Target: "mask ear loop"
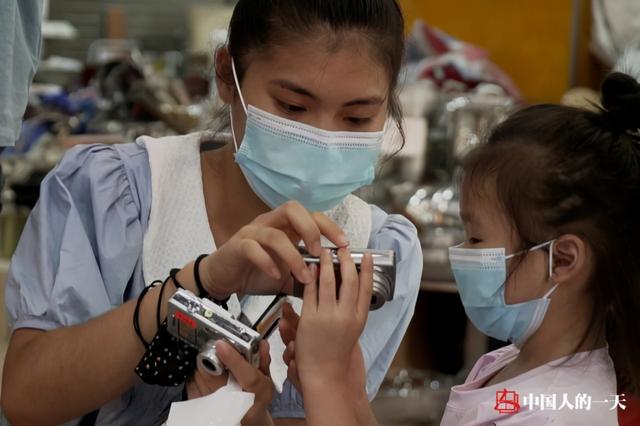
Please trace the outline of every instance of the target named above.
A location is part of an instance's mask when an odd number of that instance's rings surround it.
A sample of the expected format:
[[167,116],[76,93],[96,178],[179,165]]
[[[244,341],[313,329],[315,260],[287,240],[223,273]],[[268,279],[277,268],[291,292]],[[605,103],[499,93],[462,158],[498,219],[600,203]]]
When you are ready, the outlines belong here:
[[247,113],[247,107],[243,97],[238,78],[235,65],[235,61],[232,59],[232,71],[234,79],[234,82],[240,98],[245,113]]
[[[552,282],[553,284],[553,251],[555,240],[554,240],[550,242],[549,247],[549,278]],[[554,283],[553,287],[543,296],[543,298],[547,298],[558,288],[559,284],[555,283]]]
[[235,151],[237,154],[238,150],[238,146],[234,128],[233,113],[233,112],[230,106],[229,112],[230,110],[230,118],[231,122],[230,125],[232,136],[233,141],[234,143]]
[[[247,107],[244,100],[240,87],[239,81],[236,70],[235,63],[232,57],[231,66],[232,64],[232,72],[235,86],[241,101],[242,107],[247,115]],[[233,111],[230,105],[231,131],[236,153],[238,152],[238,145],[237,140],[234,129]]]
[[[544,247],[548,245],[549,247],[549,260],[548,267],[549,279],[552,280],[553,270],[553,251],[555,240],[553,240],[535,246],[530,249],[518,252],[506,257],[506,259],[528,252],[530,252]],[[547,298],[557,289],[558,285],[556,282],[554,285],[542,298]]]

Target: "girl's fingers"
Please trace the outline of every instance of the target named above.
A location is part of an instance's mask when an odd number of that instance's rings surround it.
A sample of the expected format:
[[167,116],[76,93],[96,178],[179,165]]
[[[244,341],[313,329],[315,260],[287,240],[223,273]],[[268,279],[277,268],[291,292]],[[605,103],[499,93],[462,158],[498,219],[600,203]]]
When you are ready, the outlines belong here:
[[340,261],[341,280],[339,294],[339,299],[338,304],[345,307],[347,309],[354,309],[358,298],[359,279],[355,264],[348,249],[340,249],[338,252],[338,257]]
[[260,355],[260,365],[259,369],[265,376],[270,377],[270,367],[271,359],[270,355],[269,344],[265,339],[260,342],[260,349],[259,347]]
[[333,267],[331,252],[329,249],[323,249],[320,258],[320,262],[318,300],[319,307],[326,306],[328,307],[336,305],[336,288],[335,275]]
[[[303,300],[302,315],[303,315],[308,311],[313,312],[317,311],[318,307],[318,289],[317,278],[313,282],[304,286]],[[317,266],[313,263],[310,268],[314,276],[317,276]]]
[[292,307],[289,303],[284,303],[282,309],[282,317],[279,323],[279,330],[284,343],[286,345],[295,339],[299,321],[299,316],[295,312]]
[[286,319],[287,323],[291,325],[291,326],[296,331],[300,320],[300,316],[296,313],[291,304],[287,303],[284,303],[282,309],[283,318]]
[[284,353],[283,354],[283,359],[286,365],[290,365],[291,362],[295,360],[295,341],[291,341],[287,346]]
[[295,360],[293,360],[289,365],[287,372],[287,376],[289,380],[294,386],[298,391],[300,393],[302,393],[302,390],[300,382],[298,370],[297,365]]
[[278,326],[280,334],[284,344],[286,345],[295,339],[296,330],[292,326],[287,319],[283,318],[280,319]]
[[370,252],[366,252],[363,257],[358,278],[359,282],[358,297],[356,313],[364,322],[368,314],[371,302],[373,282],[373,259]]

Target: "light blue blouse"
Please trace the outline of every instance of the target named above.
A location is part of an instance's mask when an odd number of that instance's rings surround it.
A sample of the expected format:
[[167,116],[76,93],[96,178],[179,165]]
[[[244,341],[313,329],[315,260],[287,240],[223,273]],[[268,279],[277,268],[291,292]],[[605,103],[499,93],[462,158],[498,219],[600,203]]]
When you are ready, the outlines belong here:
[[[6,303],[12,329],[29,328],[48,330],[84,322],[116,307],[137,296],[145,286],[142,265],[142,247],[151,207],[151,178],[147,153],[142,142],[134,144],[108,146],[98,145],[77,147],[69,151],[42,183],[40,198],[29,219],[12,260],[6,284]],[[375,395],[394,356],[413,314],[422,273],[422,256],[415,228],[401,215],[389,215],[372,205],[372,228],[369,249],[394,249],[398,258],[395,298],[381,309],[371,313],[361,341],[365,362],[368,369],[367,388],[370,399]],[[100,409],[97,425],[150,425],[167,405],[181,396],[182,387],[170,388],[141,384]],[[290,383],[286,381],[283,392],[274,399],[270,409],[274,417],[304,417],[302,399]]]
[[0,4],[0,57],[2,61],[0,68],[0,152],[4,146],[13,146],[18,138],[23,115],[27,106],[29,87],[36,71],[39,61],[41,46],[41,22],[43,0],[2,0]]

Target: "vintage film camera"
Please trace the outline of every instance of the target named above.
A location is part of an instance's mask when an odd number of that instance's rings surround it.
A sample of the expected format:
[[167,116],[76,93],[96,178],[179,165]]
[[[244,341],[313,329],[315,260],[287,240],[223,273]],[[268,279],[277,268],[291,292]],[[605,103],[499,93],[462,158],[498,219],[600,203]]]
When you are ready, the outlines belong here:
[[249,325],[237,320],[226,310],[207,299],[202,299],[187,290],[180,289],[169,299],[167,328],[170,333],[199,351],[197,358],[198,365],[213,375],[221,375],[226,369],[217,357],[215,349],[215,341],[223,340],[229,343],[253,366],[258,367],[260,362],[259,346],[263,336]]
[[[373,289],[370,307],[370,310],[376,310],[380,308],[388,301],[393,300],[395,288],[396,268],[395,253],[391,250],[380,250],[350,249],[351,255],[358,271],[359,272],[364,253],[368,251],[372,254],[373,262]],[[335,275],[337,284],[341,283],[340,272],[340,265],[336,249],[331,249]],[[320,259],[309,254],[304,247],[300,247],[299,250],[307,264],[320,264]],[[302,297],[304,284],[301,283],[294,279],[294,295],[298,297]]]

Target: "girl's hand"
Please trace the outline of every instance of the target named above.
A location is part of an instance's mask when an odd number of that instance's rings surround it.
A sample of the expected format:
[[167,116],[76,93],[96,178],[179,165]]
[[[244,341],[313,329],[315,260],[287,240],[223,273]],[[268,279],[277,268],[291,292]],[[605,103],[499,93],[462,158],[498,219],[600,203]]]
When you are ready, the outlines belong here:
[[[370,253],[363,257],[359,276],[348,249],[339,249],[338,255],[342,280],[338,299],[336,295],[336,285],[330,250],[322,250],[318,282],[305,286],[302,314],[298,324],[295,340],[292,349],[295,355],[290,365],[298,377],[301,391],[305,394],[311,392],[315,394],[330,390],[334,386],[350,391],[354,399],[360,399],[364,390],[364,371],[361,352],[355,348],[366,323],[371,299],[373,275],[373,262]],[[357,387],[355,394],[351,392],[350,387]],[[348,380],[353,373],[358,377]],[[355,370],[350,372],[353,363]]]
[[306,284],[313,281],[313,276],[297,249],[298,243],[302,240],[310,253],[319,256],[321,249],[320,239],[322,234],[339,247],[346,247],[349,243],[343,231],[325,215],[321,213],[310,213],[298,202],[288,202],[274,210],[258,217],[248,225],[242,228],[215,252],[203,260],[200,266],[200,273],[205,288],[211,295],[222,298],[232,293],[263,294],[292,293],[292,273],[298,281]]
[[[262,341],[260,348],[260,365],[257,369],[248,363],[232,346],[225,342],[219,340],[216,344],[216,354],[245,392],[249,392],[255,394],[254,404],[242,421],[242,426],[268,426],[273,424],[267,408],[274,396],[274,387],[269,374],[270,357],[268,341]],[[192,378],[187,383],[187,390],[189,399],[209,395],[227,384],[229,374],[224,374],[220,376],[214,376],[198,369]]]
[[[290,305],[287,304],[283,306],[283,316],[280,322],[280,332],[286,347],[283,357],[284,361],[288,367],[288,378],[298,391],[302,394],[302,388],[300,383],[297,365],[295,358],[295,338],[299,321],[299,317]],[[360,344],[356,343],[352,352],[348,365],[348,376],[344,379],[354,399],[357,404],[367,402],[366,383],[366,370]]]

